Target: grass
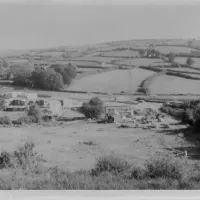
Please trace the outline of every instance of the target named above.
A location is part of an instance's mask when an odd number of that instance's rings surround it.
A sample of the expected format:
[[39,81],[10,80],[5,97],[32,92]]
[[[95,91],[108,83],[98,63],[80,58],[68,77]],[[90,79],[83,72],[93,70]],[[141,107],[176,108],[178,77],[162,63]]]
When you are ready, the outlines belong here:
[[199,94],[199,85],[200,81],[198,80],[191,80],[174,76],[162,75],[157,77],[156,77],[150,87],[150,88],[153,93],[162,94],[186,94],[190,93],[195,94]]
[[102,52],[101,51],[100,56],[105,57],[103,56],[108,57],[119,57],[123,58],[123,57],[127,58],[130,57],[134,57],[138,55],[138,51],[124,50],[120,51],[116,51]]
[[[175,62],[182,64],[185,64],[186,62],[187,57],[176,57],[175,60]],[[200,58],[191,58],[195,61],[194,64],[193,63],[192,67],[200,68]]]
[[[133,69],[132,71],[131,69],[131,74],[126,70],[117,70],[94,75],[87,77],[81,78],[83,79],[77,80],[70,88],[69,86],[69,90],[77,91],[98,92],[115,93],[119,93],[122,91],[126,92],[130,92],[130,88],[132,93],[136,92],[137,89],[141,82],[146,78],[154,73],[154,72],[149,71],[141,69]],[[131,86],[129,80],[130,75],[132,77],[132,81]]]
[[161,59],[157,59],[143,58],[135,58],[133,59],[126,59],[118,61],[115,63],[118,64],[129,65],[130,62],[131,65],[138,66],[147,66],[152,65],[156,66],[157,65],[161,65],[165,64],[168,65],[168,63],[164,63]]
[[169,46],[156,46],[156,49],[160,52],[164,54],[167,54],[171,52],[174,53],[191,53],[189,52],[194,51],[194,49],[186,47]]
[[61,190],[65,189],[72,190],[112,190],[127,189],[125,190],[134,189],[200,189],[200,172],[199,174],[200,165],[194,165],[190,172],[185,173],[186,166],[183,167],[178,161],[170,157],[156,157],[147,161],[143,167],[128,163],[127,161],[113,154],[103,156],[97,159],[96,163],[91,170],[80,170],[72,173],[65,170],[62,170],[57,167],[47,168],[42,167],[43,160],[39,156],[34,150],[34,143],[31,141],[27,141],[12,153],[2,152],[0,158],[1,169],[6,168],[10,175],[10,179],[0,178],[0,189],[26,189],[30,190],[41,189]]

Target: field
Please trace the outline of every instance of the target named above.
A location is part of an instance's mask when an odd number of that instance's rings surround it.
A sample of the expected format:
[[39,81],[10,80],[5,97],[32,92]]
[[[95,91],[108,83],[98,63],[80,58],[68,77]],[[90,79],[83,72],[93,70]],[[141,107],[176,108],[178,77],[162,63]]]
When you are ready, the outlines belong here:
[[153,93],[164,94],[189,94],[187,93],[194,94],[200,94],[199,87],[200,81],[196,80],[190,80],[174,76],[163,75],[161,76],[156,77],[153,82],[150,86],[150,88]]
[[[129,92],[129,72],[126,70],[114,70],[116,71],[107,72],[100,74],[94,75],[87,77],[81,79],[74,83],[69,89],[69,90],[80,91],[97,92],[116,93],[120,93],[121,91],[128,92]],[[139,85],[144,79],[153,74],[155,73],[150,71],[139,69],[134,69],[130,71],[133,73],[131,74],[132,80],[132,86],[131,91],[132,93],[136,92],[137,89]]]
[[116,62],[116,64],[129,65],[130,62],[131,65],[138,66],[144,66],[155,65],[153,66],[157,65],[161,65],[165,64],[168,65],[168,63],[164,63],[161,59],[156,59],[140,58],[137,58],[133,59],[124,59]]
[[200,73],[200,71],[193,69],[192,69],[185,67],[171,68],[164,67],[166,68],[164,69],[168,69],[174,71],[187,72]]
[[[10,152],[25,140],[30,139],[36,144],[36,151],[43,155],[46,162],[43,164],[47,167],[52,167],[56,165],[60,168],[71,171],[81,170],[89,170],[94,166],[96,159],[101,156],[113,153],[128,160],[131,164],[137,162],[137,164],[141,165],[152,156],[161,153],[167,154],[171,153],[164,149],[164,145],[177,146],[178,137],[173,135],[161,134],[154,131],[148,130],[145,131],[141,129],[123,129],[123,135],[121,129],[117,128],[115,124],[109,124],[105,125],[97,124],[90,124],[83,122],[62,124],[58,127],[46,127],[33,125],[22,128],[0,128],[1,133],[0,138],[2,149]],[[88,141],[92,141],[94,145],[87,145]],[[173,124],[174,120],[169,121]],[[175,136],[177,140],[174,140]]]
[[160,52],[164,54],[167,54],[171,52],[174,53],[191,53],[189,52],[196,50],[191,48],[186,47],[182,47],[170,46],[156,46],[156,49]]
[[74,60],[75,63],[75,61],[84,62],[90,61],[90,62],[94,61],[95,62],[100,62],[109,63],[113,61],[114,60],[120,60],[123,58],[119,59],[121,58],[106,57],[94,56],[88,56],[90,55],[86,56],[72,59]]
[[116,51],[102,52],[100,54],[101,56],[112,57],[134,57],[138,55],[138,51],[124,50],[120,51]]
[[[182,64],[185,64],[186,63],[186,59],[188,58],[182,57],[176,57],[175,60],[175,62]],[[194,67],[200,68],[200,58],[191,58],[195,61],[194,64],[191,66]]]

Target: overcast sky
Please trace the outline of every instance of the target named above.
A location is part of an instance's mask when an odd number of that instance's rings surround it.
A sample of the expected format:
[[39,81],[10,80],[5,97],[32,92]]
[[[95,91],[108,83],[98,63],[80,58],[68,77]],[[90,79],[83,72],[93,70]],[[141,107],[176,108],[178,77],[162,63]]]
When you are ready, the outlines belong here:
[[[46,3],[50,1],[40,1],[40,3],[32,3],[6,4],[0,3],[0,49],[17,49],[40,48],[73,45],[91,44],[106,41],[133,39],[156,38],[175,38],[200,36],[200,5],[190,5],[184,6],[179,4],[165,5],[159,5],[152,3],[148,5],[141,5],[131,4],[129,0],[116,0],[118,5],[114,4],[114,0],[108,1],[106,5],[91,4],[91,0],[73,0],[74,4],[66,3],[60,3],[60,1],[51,1],[55,3]],[[103,2],[98,0],[93,0],[93,2]],[[126,5],[121,4],[124,1]],[[141,3],[146,1],[140,0]]]

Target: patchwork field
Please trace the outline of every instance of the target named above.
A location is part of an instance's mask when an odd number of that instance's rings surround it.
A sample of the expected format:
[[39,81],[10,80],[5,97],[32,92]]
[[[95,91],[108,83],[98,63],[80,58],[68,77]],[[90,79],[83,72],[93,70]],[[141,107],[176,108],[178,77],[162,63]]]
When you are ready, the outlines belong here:
[[174,53],[190,53],[190,52],[195,50],[196,52],[196,50],[191,48],[185,47],[170,46],[156,46],[156,49],[160,52],[164,54],[167,54],[171,52]]
[[153,82],[150,86],[150,88],[153,93],[164,94],[189,94],[187,93],[196,94],[200,94],[199,85],[200,87],[200,81],[198,80],[191,80],[178,77],[174,76],[163,75],[155,78]]
[[[98,74],[83,78],[74,83],[69,89],[69,90],[78,91],[99,92],[116,93],[120,93],[121,91],[128,92],[129,92],[129,78],[130,76],[128,71],[126,70],[116,70],[114,71],[108,72],[100,74]],[[137,90],[140,83],[149,76],[150,76],[155,73],[153,72],[141,69],[132,69],[131,72],[132,86],[131,91],[133,94]]]

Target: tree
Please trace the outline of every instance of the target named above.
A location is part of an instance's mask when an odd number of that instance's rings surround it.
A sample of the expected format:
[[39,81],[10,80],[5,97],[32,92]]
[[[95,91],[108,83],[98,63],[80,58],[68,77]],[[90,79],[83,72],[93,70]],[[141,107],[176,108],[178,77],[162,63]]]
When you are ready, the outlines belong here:
[[175,58],[175,54],[173,53],[169,53],[167,57],[168,57],[169,62],[172,62],[170,63],[174,62]]
[[139,52],[140,57],[143,57],[145,53],[145,50],[144,49],[140,49]]
[[62,74],[63,78],[64,84],[69,85],[76,76],[77,67],[74,65],[70,63],[66,65],[62,64],[55,64],[51,65],[51,69],[52,68],[57,72],[61,74]]
[[20,70],[22,71],[17,72],[14,77],[13,80],[14,85],[21,86],[29,86],[31,83],[31,73],[26,71]]
[[84,102],[81,108],[81,112],[88,118],[99,118],[104,111],[104,107],[103,102],[99,97],[95,97],[91,98],[89,102]]
[[29,106],[28,113],[27,112],[28,116],[30,116],[34,118],[34,120],[32,121],[39,122],[41,120],[42,116],[42,111],[40,107],[36,104],[32,104]]
[[194,64],[195,61],[190,57],[188,57],[186,61],[186,64],[190,66]]

